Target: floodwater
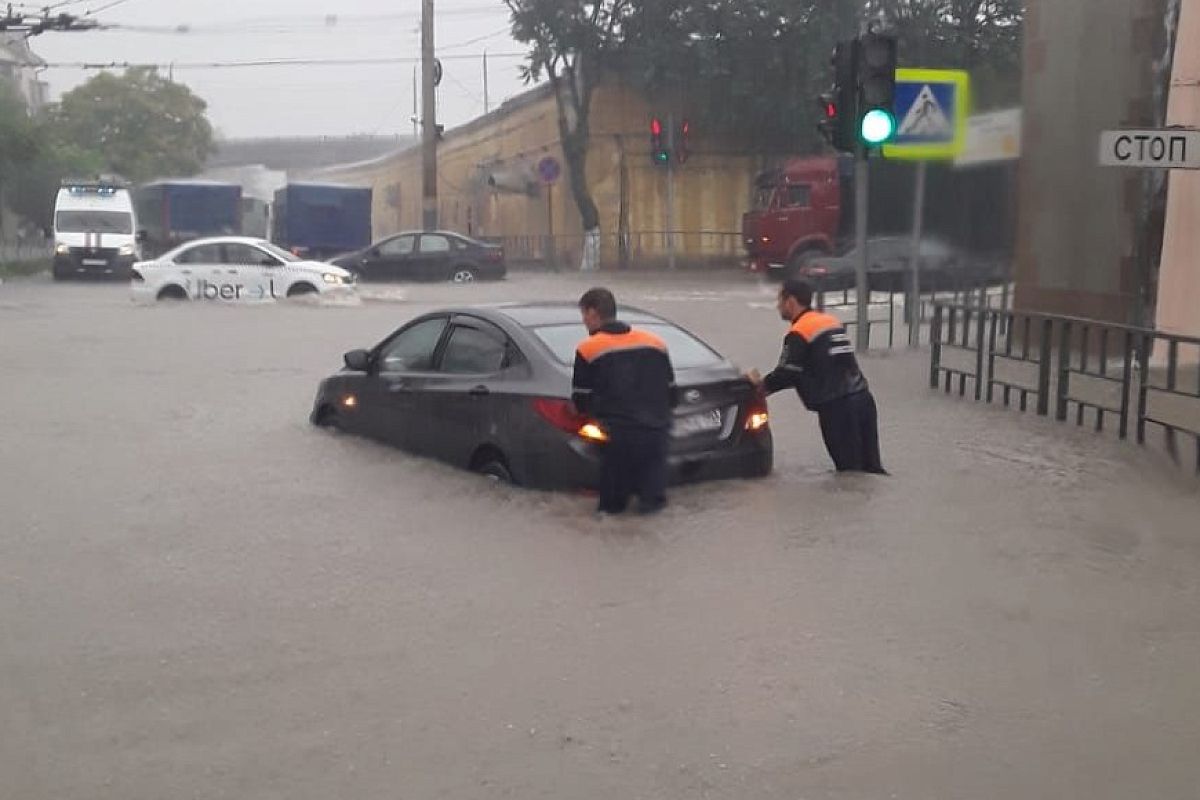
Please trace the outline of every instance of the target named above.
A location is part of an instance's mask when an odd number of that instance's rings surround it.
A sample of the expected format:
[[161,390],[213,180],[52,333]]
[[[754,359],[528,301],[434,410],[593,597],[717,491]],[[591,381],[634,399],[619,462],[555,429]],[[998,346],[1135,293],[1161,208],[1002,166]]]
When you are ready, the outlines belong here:
[[366,302],[335,307],[296,303],[238,308],[186,304],[133,308],[121,286],[12,281],[0,287],[0,798],[31,800],[427,798],[833,798],[1192,797],[1200,782],[1200,491],[1158,455],[1087,432],[929,392],[926,354],[896,351],[863,360],[879,403],[887,478],[831,475],[814,418],[790,395],[772,398],[777,470],[769,480],[681,488],[659,518],[596,521],[588,498],[510,489],[361,440],[328,434],[306,424],[315,387],[349,348],[370,345],[410,317],[439,305],[530,298],[575,299],[591,282],[611,281],[619,298],[684,323],[744,368],[771,366],[785,328],[772,311],[772,289],[734,277],[583,278],[577,275],[516,275],[503,284],[369,287]]

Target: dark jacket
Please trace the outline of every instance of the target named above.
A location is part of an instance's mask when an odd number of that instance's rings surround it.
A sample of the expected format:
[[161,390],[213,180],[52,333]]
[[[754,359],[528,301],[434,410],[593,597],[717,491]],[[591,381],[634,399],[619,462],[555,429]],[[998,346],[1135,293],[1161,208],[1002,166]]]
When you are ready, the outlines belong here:
[[671,410],[676,403],[675,380],[666,345],[660,338],[648,332],[632,329],[626,324],[614,321],[609,323],[578,345],[574,366],[572,399],[579,412],[595,417],[605,428],[633,427],[662,430],[669,429],[672,419]]
[[831,315],[809,309],[796,318],[786,336],[779,364],[764,380],[764,387],[768,394],[788,388],[795,388],[806,408],[818,411],[823,405],[868,389],[868,385],[855,358],[853,346],[841,321]]

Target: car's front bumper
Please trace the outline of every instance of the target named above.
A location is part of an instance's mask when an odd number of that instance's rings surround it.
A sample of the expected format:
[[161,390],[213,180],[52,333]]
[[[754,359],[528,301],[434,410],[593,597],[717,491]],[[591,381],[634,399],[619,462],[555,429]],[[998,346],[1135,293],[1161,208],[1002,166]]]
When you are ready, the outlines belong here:
[[136,259],[134,255],[90,255],[74,252],[67,254],[56,254],[53,261],[53,274],[57,277],[90,277],[129,278]]

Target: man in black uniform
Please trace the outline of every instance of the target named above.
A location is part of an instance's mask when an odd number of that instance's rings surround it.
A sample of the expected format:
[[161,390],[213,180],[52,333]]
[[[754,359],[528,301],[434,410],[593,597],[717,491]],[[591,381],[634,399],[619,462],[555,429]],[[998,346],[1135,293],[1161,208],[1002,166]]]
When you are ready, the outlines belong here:
[[625,511],[631,494],[638,494],[641,513],[655,513],[666,506],[667,458],[673,407],[676,403],[674,375],[666,346],[660,338],[617,321],[616,299],[608,289],[598,288],[586,292],[579,301],[582,319],[590,335],[577,348],[571,397],[579,412],[594,417],[609,437],[602,449],[599,508],[600,513],[617,514]]
[[777,306],[781,318],[791,324],[778,366],[764,378],[755,370],[747,376],[769,394],[794,387],[807,409],[817,412],[824,441],[837,470],[887,474],[881,463],[877,426],[877,408],[854,354],[854,349],[841,320],[811,308],[813,288],[803,280],[786,280],[779,292]]

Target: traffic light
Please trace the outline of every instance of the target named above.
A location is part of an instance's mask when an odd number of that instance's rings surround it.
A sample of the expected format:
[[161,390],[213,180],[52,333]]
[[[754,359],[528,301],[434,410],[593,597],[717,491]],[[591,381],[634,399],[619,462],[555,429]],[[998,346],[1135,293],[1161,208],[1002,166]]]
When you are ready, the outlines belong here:
[[840,152],[855,152],[858,130],[858,83],[857,78],[858,56],[858,40],[848,40],[840,43],[835,47],[831,60],[834,72],[834,84],[830,92],[819,96],[818,100],[821,117],[817,127],[833,148]]
[[859,98],[860,103],[857,118],[859,122],[858,136],[867,147],[877,147],[891,140],[896,133],[897,123],[894,113],[895,89],[895,75],[897,64],[897,41],[894,36],[872,32],[863,35],[859,40],[857,74]]
[[690,155],[690,120],[684,119],[680,126],[679,135],[675,144],[676,158],[679,164],[686,163]]
[[655,165],[664,166],[670,163],[670,154],[664,143],[664,129],[662,121],[657,117],[653,117],[651,120],[650,132],[651,130],[651,157]]

